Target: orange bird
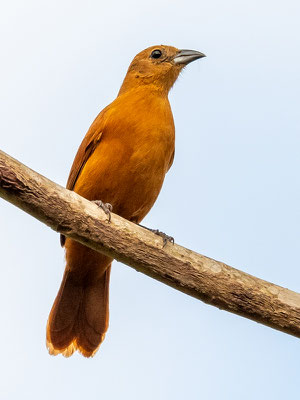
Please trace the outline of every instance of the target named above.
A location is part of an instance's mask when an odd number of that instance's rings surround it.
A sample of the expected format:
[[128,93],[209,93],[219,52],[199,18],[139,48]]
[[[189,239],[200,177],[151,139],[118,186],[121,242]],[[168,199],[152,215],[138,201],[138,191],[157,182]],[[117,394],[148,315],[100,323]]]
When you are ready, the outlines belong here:
[[[148,48],[138,54],[131,63],[117,97],[113,102],[100,112],[92,124],[81,144],[74,160],[67,183],[67,189],[72,190],[89,200],[97,202],[108,214],[112,206],[115,213],[135,223],[141,222],[153,205],[161,189],[165,175],[171,166],[174,158],[175,132],[173,117],[168,98],[168,93],[183,68],[189,63],[205,56],[202,52],[190,50],[179,50],[173,47],[160,45]],[[67,357],[77,350],[87,358],[95,354],[104,338],[108,327],[109,309],[109,281],[112,259],[92,250],[73,240],[62,237],[62,242],[66,251],[66,266],[62,282],[48,319],[47,328],[47,346],[50,354],[55,355],[60,353]]]

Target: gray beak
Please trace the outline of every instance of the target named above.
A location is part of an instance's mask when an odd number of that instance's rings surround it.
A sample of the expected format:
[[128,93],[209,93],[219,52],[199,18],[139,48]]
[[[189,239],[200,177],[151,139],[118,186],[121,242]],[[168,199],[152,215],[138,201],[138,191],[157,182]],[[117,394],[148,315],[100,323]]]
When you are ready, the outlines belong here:
[[202,53],[194,50],[187,50],[183,49],[185,50],[179,50],[173,59],[173,61],[175,65],[180,64],[186,65],[200,58],[206,57],[205,54]]

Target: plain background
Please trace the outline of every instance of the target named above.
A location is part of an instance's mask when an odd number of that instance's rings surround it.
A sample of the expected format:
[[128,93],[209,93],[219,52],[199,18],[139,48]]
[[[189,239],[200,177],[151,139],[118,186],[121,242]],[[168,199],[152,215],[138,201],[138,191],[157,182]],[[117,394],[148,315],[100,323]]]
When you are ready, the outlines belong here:
[[[1,149],[59,184],[65,184],[74,155],[87,129],[99,111],[114,99],[131,60],[137,52],[151,45],[164,44],[203,51],[208,57],[188,66],[169,95],[176,125],[176,155],[174,164],[167,176],[159,199],[144,223],[173,235],[178,243],[247,272],[296,291],[300,291],[299,250],[299,214],[300,52],[299,1],[256,0],[152,1],[18,1],[1,1],[0,10],[1,63],[0,120]],[[50,357],[45,347],[45,327],[49,311],[59,286],[64,266],[64,256],[56,233],[1,199],[0,217],[1,279],[0,301],[1,307],[0,338],[1,342],[0,399],[218,399],[290,399],[299,397],[300,348],[298,339],[206,305],[115,262],[112,271],[110,305],[111,314],[109,331],[101,349],[93,359]]]

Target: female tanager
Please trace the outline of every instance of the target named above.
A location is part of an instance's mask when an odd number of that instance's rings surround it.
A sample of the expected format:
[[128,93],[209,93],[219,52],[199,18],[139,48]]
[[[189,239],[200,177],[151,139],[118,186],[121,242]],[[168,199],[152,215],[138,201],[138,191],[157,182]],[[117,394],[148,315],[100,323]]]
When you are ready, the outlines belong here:
[[[80,146],[73,163],[66,187],[91,201],[97,200],[109,213],[110,204],[116,214],[138,224],[151,209],[161,189],[165,175],[171,166],[174,156],[175,132],[173,118],[168,98],[168,93],[181,71],[187,64],[205,56],[201,52],[190,50],[179,50],[173,47],[160,45],[148,48],[138,54],[131,63],[117,97],[112,103],[102,110],[90,127]],[[62,282],[48,319],[47,328],[47,346],[51,355],[63,354],[68,357],[76,350],[88,358],[95,354],[104,338],[108,327],[108,315],[109,281],[112,259],[92,250],[73,240],[62,237],[62,242],[66,251],[66,266]]]

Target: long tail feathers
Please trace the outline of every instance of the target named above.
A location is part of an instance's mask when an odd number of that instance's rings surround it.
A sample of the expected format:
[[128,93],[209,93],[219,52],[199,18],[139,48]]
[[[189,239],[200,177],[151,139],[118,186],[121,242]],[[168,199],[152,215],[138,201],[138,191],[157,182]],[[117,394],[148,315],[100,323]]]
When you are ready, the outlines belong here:
[[71,356],[77,349],[84,357],[92,357],[97,351],[104,338],[108,327],[109,313],[109,279],[111,266],[109,265],[103,275],[95,281],[85,284],[74,281],[70,272],[66,270],[64,276],[61,286],[50,313],[47,325],[47,336],[46,341],[49,352],[52,355],[62,354],[66,357]]

